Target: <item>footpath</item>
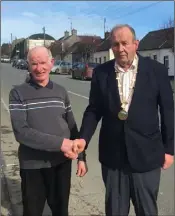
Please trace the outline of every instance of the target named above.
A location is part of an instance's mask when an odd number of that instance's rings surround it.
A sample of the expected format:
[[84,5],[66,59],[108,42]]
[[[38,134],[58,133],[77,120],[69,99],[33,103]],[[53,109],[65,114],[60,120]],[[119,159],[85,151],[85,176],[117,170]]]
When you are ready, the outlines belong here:
[[[11,203],[12,212],[12,216],[22,216],[22,206],[21,195],[19,169],[19,165],[17,156],[18,144],[15,139],[13,133],[11,126],[9,113],[4,107],[4,106],[1,102],[1,149],[3,170],[6,182]],[[95,215],[104,215],[104,209],[103,211],[104,202],[103,197],[104,199],[104,191],[100,191],[100,193],[96,194],[90,193],[85,186],[85,182],[84,182],[83,178],[78,178],[73,174],[71,189],[70,202],[69,208],[70,216],[77,215],[86,215],[90,216]],[[44,211],[43,216],[51,216],[50,210],[46,203]],[[76,173],[76,166],[74,161],[72,173]]]

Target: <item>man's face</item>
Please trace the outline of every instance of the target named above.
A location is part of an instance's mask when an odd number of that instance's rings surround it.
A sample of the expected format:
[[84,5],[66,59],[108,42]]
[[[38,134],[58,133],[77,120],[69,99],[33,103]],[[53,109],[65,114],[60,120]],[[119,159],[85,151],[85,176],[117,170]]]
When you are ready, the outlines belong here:
[[47,51],[48,50],[42,49],[37,49],[39,50],[35,50],[31,53],[29,61],[30,69],[30,73],[31,71],[32,76],[36,81],[40,82],[44,82],[48,80],[49,79],[49,75],[54,63],[54,60],[49,58]]
[[123,67],[126,65],[128,65],[132,64],[132,62],[136,53],[136,51],[138,47],[139,42],[136,40],[134,40],[132,33],[129,28],[125,27],[118,29],[117,30],[113,32],[113,34],[111,38],[112,48],[115,58],[118,64]]

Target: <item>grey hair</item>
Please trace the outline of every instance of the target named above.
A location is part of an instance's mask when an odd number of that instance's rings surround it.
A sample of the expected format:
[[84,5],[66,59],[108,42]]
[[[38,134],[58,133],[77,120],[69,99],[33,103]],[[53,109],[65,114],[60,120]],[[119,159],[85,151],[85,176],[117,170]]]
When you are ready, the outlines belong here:
[[133,36],[133,39],[136,40],[136,35],[135,31],[130,25],[126,24],[121,24],[119,25],[115,25],[112,29],[110,33],[110,39],[116,30],[126,27],[127,28],[131,31],[131,32]]
[[47,48],[43,46],[37,46],[29,50],[28,54],[27,55],[27,60],[29,63],[30,56],[32,51],[37,48],[45,48],[47,50],[50,61],[53,57],[52,58],[52,54],[51,51]]

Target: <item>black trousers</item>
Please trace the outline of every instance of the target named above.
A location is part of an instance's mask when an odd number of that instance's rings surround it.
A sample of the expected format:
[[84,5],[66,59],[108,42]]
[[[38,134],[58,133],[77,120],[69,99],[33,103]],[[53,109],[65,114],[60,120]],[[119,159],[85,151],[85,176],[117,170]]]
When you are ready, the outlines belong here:
[[135,210],[136,216],[158,216],[157,199],[160,181],[161,168],[156,169],[152,171],[143,173],[134,173],[129,170],[131,169],[119,170],[112,170],[102,165],[102,175],[103,179],[106,189],[105,204],[105,208],[106,216],[128,216],[130,208],[130,199],[132,200]]
[[52,216],[68,216],[68,207],[70,190],[71,180],[71,161],[69,160],[64,163],[52,168],[35,169],[20,169],[21,183],[22,194],[23,210],[23,216],[42,216],[46,200],[52,212]]

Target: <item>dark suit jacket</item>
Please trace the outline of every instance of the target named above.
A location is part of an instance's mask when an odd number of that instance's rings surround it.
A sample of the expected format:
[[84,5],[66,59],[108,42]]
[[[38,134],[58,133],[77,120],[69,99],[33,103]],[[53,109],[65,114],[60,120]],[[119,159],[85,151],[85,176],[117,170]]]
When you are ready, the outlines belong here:
[[[99,139],[99,160],[102,164],[114,169],[123,167],[125,164],[129,164],[131,168],[137,172],[146,172],[157,168],[163,165],[165,153],[173,155],[174,153],[174,110],[173,93],[168,76],[168,72],[165,66],[149,58],[139,56],[138,72],[133,96],[126,121],[122,121],[118,119],[118,113],[120,110],[121,105],[114,67],[114,60],[109,61],[97,67],[94,72],[92,77],[89,104],[84,114],[80,131],[81,138],[85,139],[88,145],[94,133],[98,123],[102,117],[102,124]],[[160,107],[161,125],[161,129],[159,126],[158,107]]]

